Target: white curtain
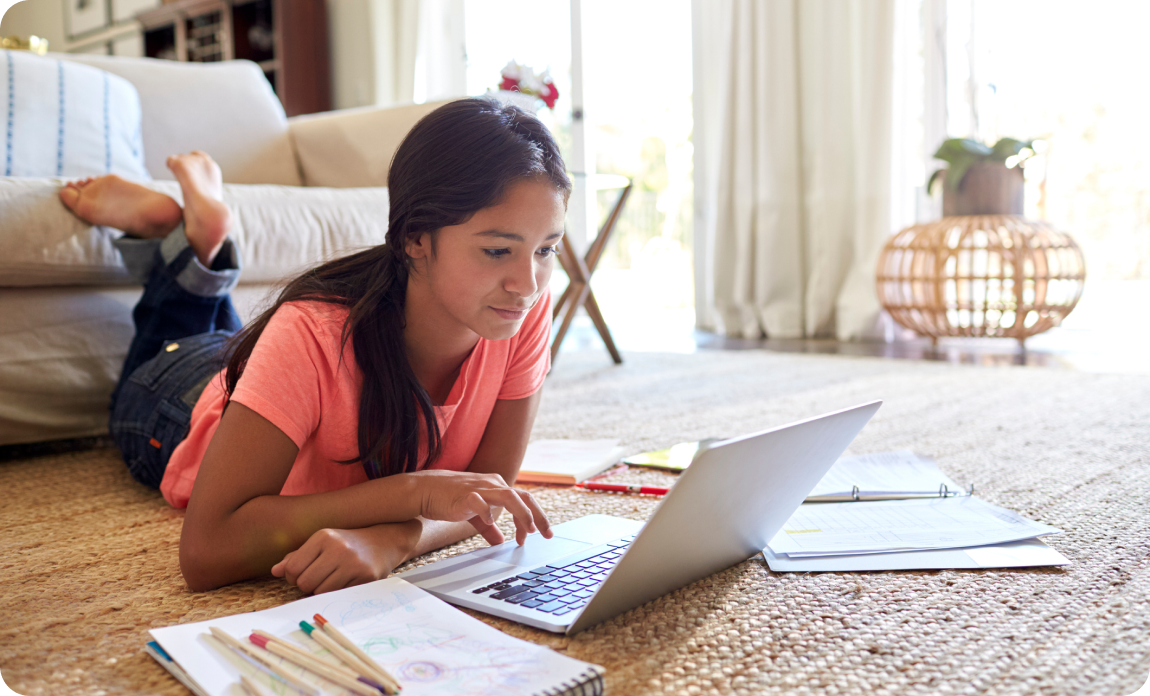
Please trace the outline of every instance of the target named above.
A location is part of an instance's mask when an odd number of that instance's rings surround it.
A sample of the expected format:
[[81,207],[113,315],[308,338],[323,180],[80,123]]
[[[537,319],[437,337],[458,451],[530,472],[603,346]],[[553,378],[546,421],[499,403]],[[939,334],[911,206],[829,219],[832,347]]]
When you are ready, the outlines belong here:
[[896,0],[695,0],[696,241],[699,326],[735,336],[789,338],[834,336],[843,341],[875,335],[880,309],[874,289],[875,262],[890,229],[890,192],[893,55]]
[[369,0],[374,70],[374,103],[380,105],[409,103],[413,102],[417,51],[419,36],[420,0]]

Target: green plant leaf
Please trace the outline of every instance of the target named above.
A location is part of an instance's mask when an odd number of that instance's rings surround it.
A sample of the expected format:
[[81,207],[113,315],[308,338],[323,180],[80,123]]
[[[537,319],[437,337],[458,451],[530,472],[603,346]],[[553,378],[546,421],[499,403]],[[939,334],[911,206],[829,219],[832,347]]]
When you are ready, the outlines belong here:
[[966,138],[952,138],[944,141],[934,155],[935,158],[952,163],[957,159],[967,158],[973,156],[979,157],[991,154],[992,149],[974,139]]
[[993,147],[991,151],[991,155],[987,160],[999,162],[1005,162],[1009,157],[1019,155],[1023,149],[1032,148],[1032,140],[1026,141],[1022,141],[1012,138],[1001,138]]
[[932,173],[928,180],[926,187],[928,195],[932,194],[934,185],[946,172],[946,168],[940,168]]

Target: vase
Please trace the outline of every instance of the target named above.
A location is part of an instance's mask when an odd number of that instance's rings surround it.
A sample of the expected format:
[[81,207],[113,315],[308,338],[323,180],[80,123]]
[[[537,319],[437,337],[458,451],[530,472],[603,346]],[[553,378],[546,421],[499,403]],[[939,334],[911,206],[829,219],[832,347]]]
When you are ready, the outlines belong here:
[[943,174],[943,216],[978,215],[1023,215],[1023,172],[1020,167],[1008,168],[1001,163],[983,162],[970,166],[956,189],[951,188]]

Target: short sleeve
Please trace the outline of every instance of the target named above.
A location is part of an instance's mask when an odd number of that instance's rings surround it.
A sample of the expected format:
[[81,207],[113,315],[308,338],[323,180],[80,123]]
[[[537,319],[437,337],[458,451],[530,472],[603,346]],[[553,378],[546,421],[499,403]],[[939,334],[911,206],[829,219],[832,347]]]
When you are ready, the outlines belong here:
[[508,365],[498,399],[509,400],[525,398],[535,393],[542,385],[550,369],[550,338],[552,322],[551,303],[551,293],[546,291],[528,315],[515,338]]
[[308,303],[304,304],[285,304],[278,309],[264,329],[254,347],[231,398],[256,412],[281,430],[300,448],[319,426],[322,404],[322,385],[331,381],[331,376],[338,367],[340,323],[332,320],[326,306]]

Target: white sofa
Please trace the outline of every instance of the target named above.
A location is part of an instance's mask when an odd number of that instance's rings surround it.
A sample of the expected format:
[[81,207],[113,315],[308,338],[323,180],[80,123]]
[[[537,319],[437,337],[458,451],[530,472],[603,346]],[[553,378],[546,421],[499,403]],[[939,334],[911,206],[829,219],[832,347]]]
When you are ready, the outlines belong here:
[[[154,187],[178,198],[178,188],[163,163],[167,155],[200,148],[219,161],[225,182],[225,197],[236,213],[235,237],[245,259],[244,275],[234,297],[246,321],[282,279],[304,267],[349,250],[382,242],[387,223],[387,172],[394,150],[413,124],[439,104],[348,110],[288,119],[256,64],[244,61],[204,64],[94,56],[60,55],[125,77],[140,93],[145,161]],[[53,195],[61,180],[0,178],[0,445],[105,434],[108,399],[133,332],[130,311],[141,291],[130,282],[110,242],[119,232],[85,225],[69,214]]]

